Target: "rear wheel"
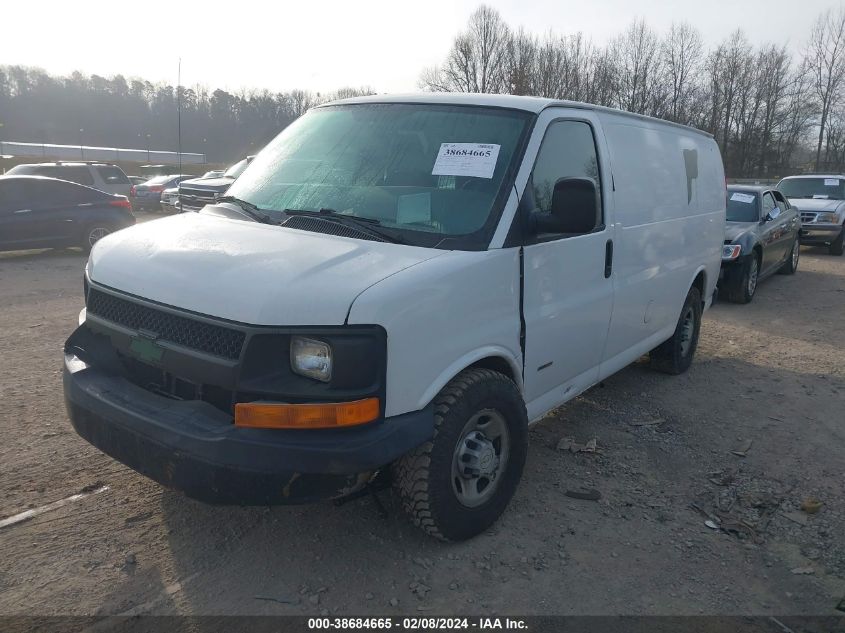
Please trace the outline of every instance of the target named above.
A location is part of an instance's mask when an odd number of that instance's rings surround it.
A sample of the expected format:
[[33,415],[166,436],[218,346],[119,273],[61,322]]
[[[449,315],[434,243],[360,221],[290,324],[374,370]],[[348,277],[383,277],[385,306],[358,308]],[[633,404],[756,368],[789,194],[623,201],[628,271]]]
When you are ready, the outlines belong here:
[[829,248],[829,254],[837,256],[842,256],[845,251],[845,227],[843,227],[838,236],[834,241],[830,243]]
[[700,329],[702,309],[700,292],[697,287],[692,287],[689,291],[672,337],[650,352],[650,360],[653,368],[664,373],[675,375],[685,372],[691,364],[697,347]]
[[415,524],[432,536],[442,540],[457,541],[471,538],[491,526],[503,512],[514,493],[521,477],[527,450],[527,415],[521,395],[515,384],[503,374],[487,369],[467,369],[457,376],[442,390],[435,400],[435,433],[432,439],[400,459],[393,465],[395,489]]
[[86,229],[83,236],[82,249],[89,252],[96,242],[112,232],[112,228],[105,224],[96,223],[89,226]]
[[800,255],[800,238],[796,236],[788,258],[781,267],[778,272],[782,274],[793,274],[797,271]]

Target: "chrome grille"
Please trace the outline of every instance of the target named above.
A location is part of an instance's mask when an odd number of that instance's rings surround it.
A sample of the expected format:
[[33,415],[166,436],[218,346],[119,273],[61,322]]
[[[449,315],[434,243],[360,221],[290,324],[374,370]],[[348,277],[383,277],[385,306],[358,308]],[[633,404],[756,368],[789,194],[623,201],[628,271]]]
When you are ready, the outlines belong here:
[[817,216],[817,212],[813,212],[801,211],[801,221],[810,223],[816,221]]
[[184,209],[199,210],[209,204],[214,204],[216,197],[216,192],[204,190],[193,190],[184,188],[180,188],[179,193],[179,198],[180,206]]

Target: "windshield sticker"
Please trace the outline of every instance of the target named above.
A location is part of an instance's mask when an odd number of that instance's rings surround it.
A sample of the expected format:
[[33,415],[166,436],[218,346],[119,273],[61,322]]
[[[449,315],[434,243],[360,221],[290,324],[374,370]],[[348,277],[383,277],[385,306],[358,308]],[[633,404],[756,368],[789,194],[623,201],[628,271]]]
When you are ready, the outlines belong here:
[[432,175],[439,176],[465,176],[492,179],[500,148],[499,144],[459,143],[442,143],[432,171]]
[[824,179],[824,185],[827,186],[838,186],[839,184],[839,179],[833,178],[828,178]]
[[733,201],[736,201],[744,203],[752,203],[755,201],[755,197],[753,194],[749,194],[736,192],[732,194],[730,199]]

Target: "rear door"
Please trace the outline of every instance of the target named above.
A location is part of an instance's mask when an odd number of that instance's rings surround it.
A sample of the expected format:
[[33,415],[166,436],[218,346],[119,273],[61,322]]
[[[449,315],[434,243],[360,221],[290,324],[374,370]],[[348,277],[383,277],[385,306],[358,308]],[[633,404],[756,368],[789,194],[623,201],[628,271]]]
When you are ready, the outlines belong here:
[[91,213],[90,209],[107,197],[107,194],[72,183],[55,180],[43,180],[39,186],[39,198],[41,202],[39,208],[33,210],[34,229],[40,238],[56,245],[73,244],[77,243],[83,230],[83,226]]
[[767,191],[763,195],[761,201],[762,208],[761,213],[762,222],[761,229],[762,254],[761,273],[766,274],[783,259],[782,237],[784,232],[783,224],[780,220],[782,214],[771,192]]
[[[604,201],[592,230],[578,234],[542,233],[526,237],[524,247],[525,383],[526,402],[536,401],[529,414],[543,411],[589,387],[597,380],[613,306],[613,289],[608,258],[612,243],[611,229],[606,226]],[[540,115],[536,129],[548,123],[531,175],[523,195],[523,215],[550,213],[554,185],[561,179],[570,177],[589,178],[597,185],[602,201],[607,199],[610,174],[600,169],[603,144],[598,121],[590,111],[567,117],[564,111],[547,110]]]

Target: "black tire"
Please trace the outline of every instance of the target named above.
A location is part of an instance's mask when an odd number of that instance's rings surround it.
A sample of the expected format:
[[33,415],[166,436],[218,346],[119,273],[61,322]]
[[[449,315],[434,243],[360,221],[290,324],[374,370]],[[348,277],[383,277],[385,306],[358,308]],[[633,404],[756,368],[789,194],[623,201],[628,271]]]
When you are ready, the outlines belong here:
[[797,271],[800,257],[800,237],[796,236],[791,249],[786,260],[777,272],[780,274],[792,275]]
[[726,295],[729,301],[740,304],[747,304],[753,299],[759,282],[759,278],[761,257],[758,251],[754,251],[751,256],[743,263],[741,273],[736,281],[728,287]]
[[80,245],[85,252],[89,252],[97,241],[106,235],[114,231],[114,228],[105,223],[93,223],[84,228]]
[[845,227],[843,227],[838,236],[835,240],[830,243],[829,248],[829,254],[836,256],[842,256],[845,251]]
[[[393,464],[394,487],[412,521],[431,536],[446,541],[460,541],[473,537],[490,527],[504,511],[519,483],[525,462],[528,441],[526,409],[521,394],[512,380],[497,371],[477,368],[464,370],[443,388],[434,401],[435,428],[434,437]],[[456,489],[465,487],[461,476],[454,476],[456,465],[467,468],[466,454],[460,454],[461,447],[475,446],[467,430],[475,419],[482,420],[487,412],[497,416],[495,422],[506,429],[494,458],[489,452],[476,462],[480,465],[488,456],[502,467],[486,485],[494,486],[487,492],[490,496],[473,507],[466,505],[466,500]],[[483,482],[484,477],[469,475],[467,481]],[[504,465],[499,461],[504,453]],[[507,446],[507,452],[503,453],[502,446]],[[494,453],[497,448],[491,443]]]
[[691,365],[697,346],[700,330],[702,310],[701,297],[698,288],[692,287],[689,291],[680,314],[675,330],[671,338],[650,352],[651,365],[655,370],[672,375],[677,375],[685,372]]

